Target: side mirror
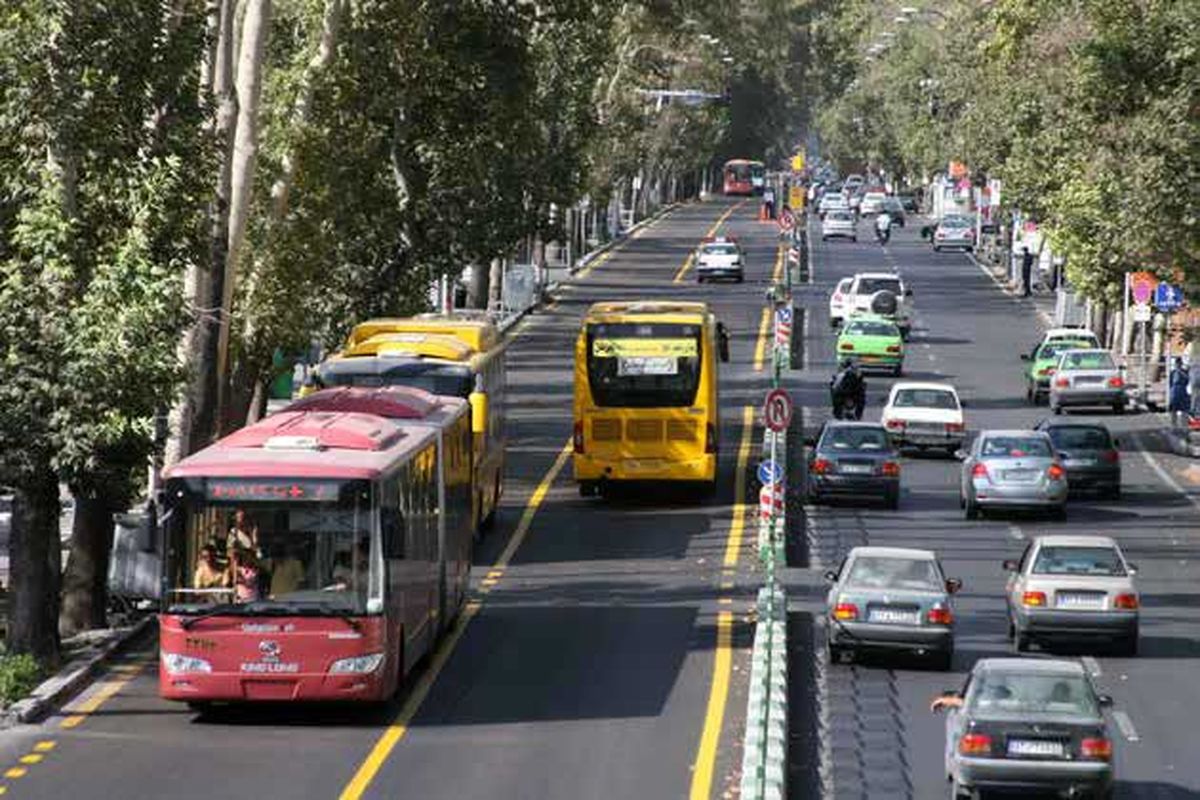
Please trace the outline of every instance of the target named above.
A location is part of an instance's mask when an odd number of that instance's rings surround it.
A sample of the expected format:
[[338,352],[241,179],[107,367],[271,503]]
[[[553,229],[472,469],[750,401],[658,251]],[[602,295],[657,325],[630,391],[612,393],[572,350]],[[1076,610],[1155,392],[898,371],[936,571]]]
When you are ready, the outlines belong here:
[[1010,572],[1016,572],[1019,566],[1017,560],[1007,559],[1002,562],[1003,570]]
[[913,295],[913,290],[910,288],[906,288],[904,293],[906,297],[912,297]]
[[810,447],[816,447],[817,443],[817,438],[814,436],[806,436],[804,439],[805,446]]
[[1113,699],[1110,695],[1102,694],[1097,697],[1098,705],[1103,708],[1108,708],[1112,707],[1114,703]]
[[968,406],[968,402],[960,399],[959,404],[960,408],[965,408]]
[[1136,575],[1138,572],[1138,566],[1133,563],[1126,563],[1127,569],[1130,575]]
[[962,580],[958,578],[948,578],[945,582],[946,591],[950,594],[954,594],[959,592],[963,586]]
[[481,435],[486,434],[488,414],[488,407],[489,401],[486,393],[476,390],[469,395],[469,402],[471,409],[471,422],[473,434]]
[[838,577],[836,572],[830,570],[825,572],[823,577],[828,581],[832,583],[837,581]]
[[970,455],[964,450],[960,449],[955,451],[954,455],[957,460],[961,461],[965,461]]
[[723,323],[717,323],[718,350],[718,355],[721,362],[729,362],[730,358],[729,339],[729,335],[727,330]]
[[1119,438],[1114,438],[1113,441],[1113,445],[1114,449],[1118,449],[1121,447],[1121,443]]
[[1027,362],[1032,360],[1032,356],[1027,353],[1020,353],[1020,360]]

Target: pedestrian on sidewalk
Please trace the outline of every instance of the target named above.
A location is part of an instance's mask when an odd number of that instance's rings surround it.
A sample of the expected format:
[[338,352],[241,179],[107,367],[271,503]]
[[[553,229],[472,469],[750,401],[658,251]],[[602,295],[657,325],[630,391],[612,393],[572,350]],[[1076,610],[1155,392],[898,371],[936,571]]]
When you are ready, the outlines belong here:
[[1023,297],[1029,297],[1031,294],[1031,278],[1034,259],[1034,255],[1027,244],[1023,245],[1022,262],[1022,275]]
[[1190,410],[1189,394],[1190,376],[1189,370],[1184,364],[1182,358],[1177,356],[1174,360],[1174,365],[1169,375],[1168,384],[1168,407],[1174,428],[1186,423],[1186,416]]
[[769,220],[775,219],[775,193],[773,188],[769,186],[764,189],[763,197],[763,201],[765,218]]

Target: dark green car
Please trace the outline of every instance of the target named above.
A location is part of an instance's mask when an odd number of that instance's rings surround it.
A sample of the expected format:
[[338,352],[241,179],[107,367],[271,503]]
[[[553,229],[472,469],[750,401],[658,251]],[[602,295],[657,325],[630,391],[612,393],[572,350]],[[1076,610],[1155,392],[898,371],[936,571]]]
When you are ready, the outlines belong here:
[[836,345],[838,361],[849,359],[864,369],[875,368],[887,370],[898,376],[903,372],[904,346],[900,329],[892,319],[874,315],[861,315],[849,318],[844,325]]
[[1021,359],[1029,364],[1025,371],[1026,399],[1033,404],[1041,403],[1049,394],[1050,382],[1053,376],[1058,357],[1065,350],[1090,348],[1095,346],[1093,341],[1082,339],[1057,339],[1039,345],[1032,354],[1022,354]]

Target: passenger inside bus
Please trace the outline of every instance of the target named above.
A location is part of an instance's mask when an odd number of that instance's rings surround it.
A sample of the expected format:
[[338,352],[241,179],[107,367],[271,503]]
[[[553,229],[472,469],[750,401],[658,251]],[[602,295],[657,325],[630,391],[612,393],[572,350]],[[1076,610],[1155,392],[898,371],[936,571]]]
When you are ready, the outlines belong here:
[[258,600],[261,594],[260,589],[261,572],[258,560],[254,552],[248,548],[240,547],[234,549],[231,561],[231,568],[233,577],[236,602],[252,602]]
[[365,594],[367,587],[367,579],[369,563],[369,543],[366,538],[361,538],[353,550],[353,559],[350,552],[345,550],[337,553],[332,574],[333,582],[330,586],[330,590],[352,592],[358,594]]
[[230,575],[227,567],[220,564],[217,558],[217,547],[212,543],[207,543],[201,548],[199,562],[194,572],[193,579],[193,587],[197,589],[205,589],[228,588],[230,584]]

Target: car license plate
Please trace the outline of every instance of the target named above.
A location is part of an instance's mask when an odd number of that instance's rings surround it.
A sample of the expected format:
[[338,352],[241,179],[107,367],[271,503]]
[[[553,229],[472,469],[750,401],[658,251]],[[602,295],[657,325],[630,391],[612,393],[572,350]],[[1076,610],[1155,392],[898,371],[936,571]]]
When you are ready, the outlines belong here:
[[1070,459],[1065,462],[1068,467],[1086,467],[1095,466],[1098,462],[1098,460],[1094,458],[1077,458],[1073,459]]
[[869,465],[853,464],[841,464],[839,467],[839,471],[845,474],[873,474],[873,466]]
[[1004,480],[1015,482],[1031,482],[1035,480],[1038,474],[1038,470],[1021,469],[1005,470],[1003,476]]
[[918,620],[918,615],[916,611],[900,609],[880,608],[874,608],[869,611],[868,617],[868,621],[873,623],[896,624],[916,624]]
[[639,460],[628,460],[624,461],[626,469],[632,472],[647,471],[654,471],[660,469],[663,462],[659,459],[641,459]]
[[1080,592],[1057,592],[1056,597],[1056,606],[1060,608],[1083,609],[1103,609],[1104,594],[1100,593]]
[[1024,757],[1048,757],[1061,758],[1064,752],[1062,743],[1057,741],[1037,740],[1009,739],[1007,749],[1008,755]]
[[1080,376],[1074,379],[1075,384],[1080,385],[1097,385],[1103,383],[1103,377],[1095,376]]

